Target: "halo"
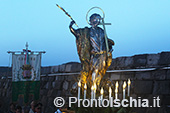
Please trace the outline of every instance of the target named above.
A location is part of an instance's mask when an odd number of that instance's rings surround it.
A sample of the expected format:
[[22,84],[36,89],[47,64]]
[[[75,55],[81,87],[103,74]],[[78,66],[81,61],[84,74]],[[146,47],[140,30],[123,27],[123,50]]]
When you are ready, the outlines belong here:
[[89,25],[90,25],[90,22],[88,20],[88,15],[90,11],[96,8],[101,10],[103,14],[103,18],[102,16],[103,20],[105,18],[105,14],[103,10],[99,7],[93,7],[90,9],[89,10],[86,15],[86,20]]

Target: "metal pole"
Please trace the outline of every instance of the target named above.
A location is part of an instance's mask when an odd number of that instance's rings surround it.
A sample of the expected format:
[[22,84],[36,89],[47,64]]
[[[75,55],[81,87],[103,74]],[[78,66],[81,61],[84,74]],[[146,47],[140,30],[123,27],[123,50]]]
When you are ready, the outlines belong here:
[[104,18],[102,18],[103,25],[105,37],[105,40],[107,53],[108,56],[109,47],[108,46],[108,42],[107,38],[106,29],[104,23]]

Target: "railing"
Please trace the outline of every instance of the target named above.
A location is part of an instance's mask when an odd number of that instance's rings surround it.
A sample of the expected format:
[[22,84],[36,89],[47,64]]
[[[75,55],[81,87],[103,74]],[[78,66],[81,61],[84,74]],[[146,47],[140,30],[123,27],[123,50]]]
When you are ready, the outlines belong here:
[[[170,67],[163,67],[159,68],[152,68],[138,69],[132,69],[118,70],[109,70],[105,72],[107,73],[113,73],[126,72],[141,72],[148,71],[161,70],[169,70],[170,68]],[[62,76],[66,75],[64,76],[71,75],[79,75],[80,73],[81,72],[78,72],[74,73],[55,73],[51,74],[41,75],[42,76],[61,76],[64,75]]]

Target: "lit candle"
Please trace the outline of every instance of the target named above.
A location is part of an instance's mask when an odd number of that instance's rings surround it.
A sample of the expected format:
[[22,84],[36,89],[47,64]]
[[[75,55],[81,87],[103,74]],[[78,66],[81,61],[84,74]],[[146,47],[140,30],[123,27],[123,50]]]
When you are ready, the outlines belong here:
[[84,89],[84,99],[86,99],[86,94],[87,86],[85,82]]
[[117,80],[115,87],[115,99],[118,99],[118,87],[119,85]]
[[103,99],[103,92],[104,94],[103,88],[103,86],[100,91],[101,97],[101,103]]
[[109,100],[111,97],[112,90],[111,87],[109,87]]
[[118,88],[116,88],[115,91],[115,99],[118,99]]
[[118,88],[119,85],[117,80],[116,84],[116,88]]
[[129,78],[128,80],[128,96],[130,96],[130,86],[131,82]]
[[96,91],[97,87],[95,82],[94,86],[94,90],[93,88],[94,94],[94,100],[96,97]]
[[92,75],[92,83],[93,83],[95,79],[96,73],[93,72]]
[[123,99],[125,99],[125,94],[126,82],[124,80],[123,89]]
[[105,61],[103,61],[103,67],[106,65]]
[[80,92],[81,82],[79,80],[78,87],[78,99],[80,99]]
[[91,99],[93,99],[93,90],[94,88],[92,84],[91,91]]
[[92,74],[92,82],[93,84],[95,80],[98,72],[98,69],[96,69]]

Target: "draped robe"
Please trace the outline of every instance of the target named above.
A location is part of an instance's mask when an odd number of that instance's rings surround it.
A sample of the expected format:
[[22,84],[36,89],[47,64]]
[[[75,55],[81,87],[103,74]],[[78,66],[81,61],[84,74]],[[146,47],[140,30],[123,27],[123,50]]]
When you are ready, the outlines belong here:
[[[88,28],[88,27],[83,28],[75,29],[71,26],[73,25],[71,23],[69,27],[72,33],[76,38],[76,42],[78,54],[82,65],[81,78],[82,85],[88,81],[91,85],[93,81],[94,82],[96,82],[98,86],[99,85],[102,78],[104,76],[107,69],[111,64],[112,60],[112,53],[111,55],[112,49],[112,45],[114,45],[114,42],[110,39],[108,39],[109,48],[109,52],[107,53],[106,49],[106,45],[105,40],[104,30],[99,27],[92,27]],[[95,74],[95,77],[93,77],[93,74]]]

